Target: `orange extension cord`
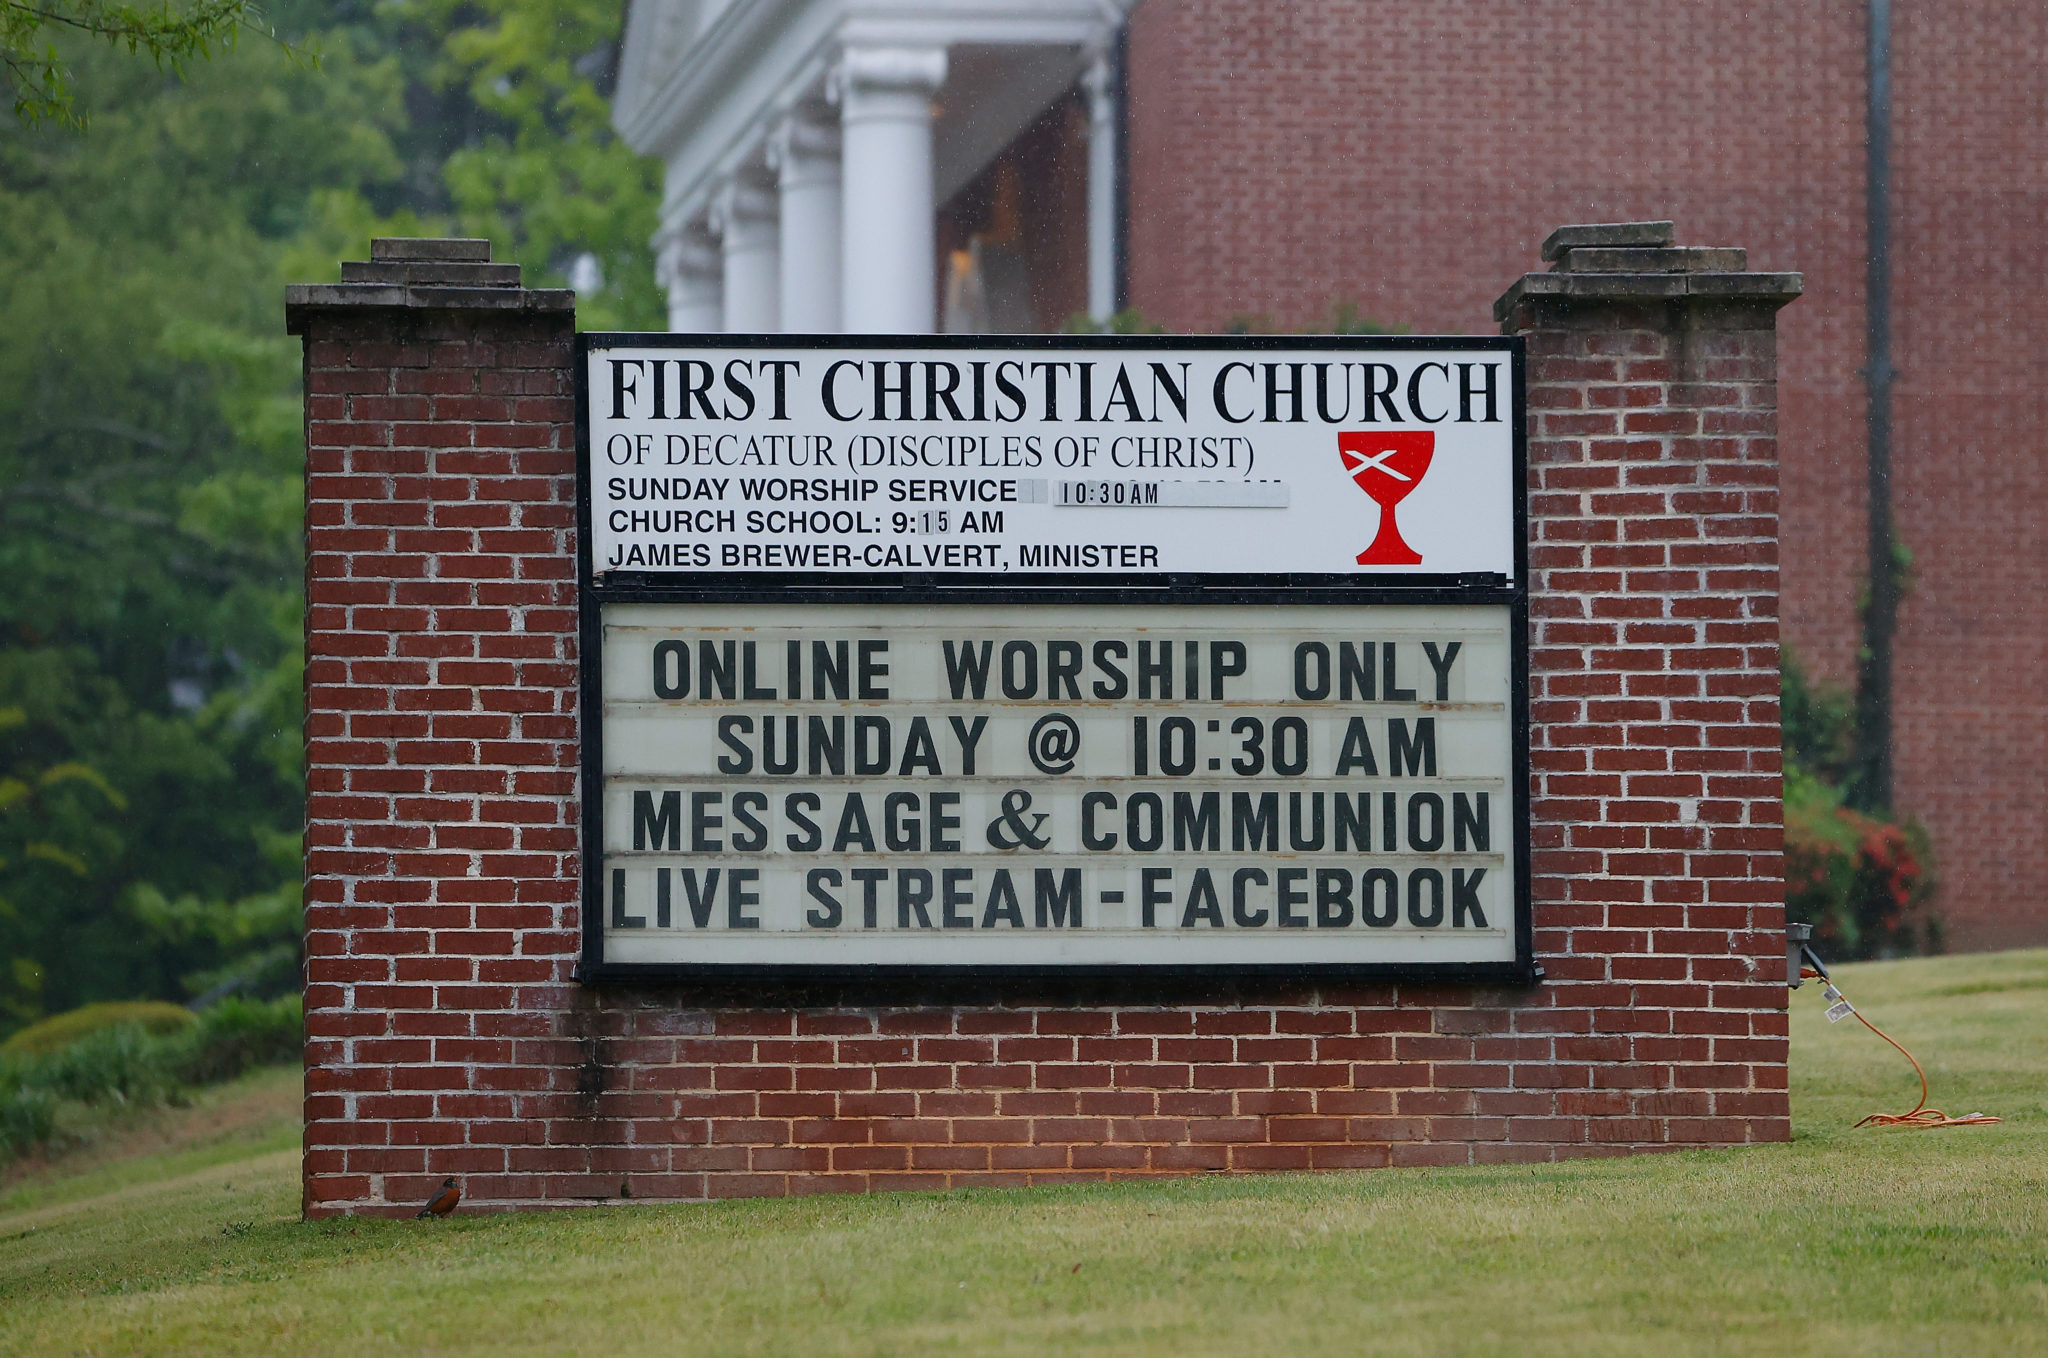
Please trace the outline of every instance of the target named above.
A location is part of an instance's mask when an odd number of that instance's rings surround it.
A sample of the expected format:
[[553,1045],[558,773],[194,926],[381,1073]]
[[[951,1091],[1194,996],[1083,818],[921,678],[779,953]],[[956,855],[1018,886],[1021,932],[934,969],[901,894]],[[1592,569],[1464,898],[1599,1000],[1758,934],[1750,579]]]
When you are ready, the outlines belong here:
[[[1855,1126],[1900,1126],[1927,1128],[1997,1124],[2003,1119],[1977,1112],[1955,1118],[1928,1106],[1929,1088],[1925,1071],[1910,1052],[1851,1006],[1849,1011],[1864,1026],[1898,1051],[1911,1063],[1921,1082],[1921,1097],[1913,1109],[1902,1115],[1875,1113],[1862,1118]],[[1825,974],[1813,967],[1801,967],[1801,978],[1819,979],[1831,987],[1833,983]]]

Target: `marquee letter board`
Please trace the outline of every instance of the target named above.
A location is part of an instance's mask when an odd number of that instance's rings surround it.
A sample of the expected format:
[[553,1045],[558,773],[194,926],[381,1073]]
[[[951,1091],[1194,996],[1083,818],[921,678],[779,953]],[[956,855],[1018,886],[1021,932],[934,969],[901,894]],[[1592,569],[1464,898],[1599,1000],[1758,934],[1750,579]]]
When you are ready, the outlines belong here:
[[585,979],[720,975],[766,979],[1258,972],[1511,981],[1530,979],[1523,356],[1519,339],[1250,337],[821,338],[590,333],[578,337]]

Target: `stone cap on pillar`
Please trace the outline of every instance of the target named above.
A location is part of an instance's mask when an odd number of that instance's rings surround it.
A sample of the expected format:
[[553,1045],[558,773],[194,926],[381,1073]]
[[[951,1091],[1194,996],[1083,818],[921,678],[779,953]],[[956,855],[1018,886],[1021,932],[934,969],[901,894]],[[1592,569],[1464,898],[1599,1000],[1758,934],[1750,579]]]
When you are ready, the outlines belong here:
[[1505,324],[1523,301],[1551,298],[1606,302],[1714,299],[1783,306],[1803,293],[1803,276],[1797,273],[1747,273],[1746,251],[1735,247],[1677,247],[1673,221],[1571,225],[1558,228],[1541,245],[1542,258],[1553,263],[1550,272],[1525,274],[1494,303],[1494,319]]
[[575,295],[571,289],[534,289],[523,287],[518,263],[490,263],[491,248],[489,240],[461,238],[373,238],[369,262],[343,262],[340,284],[290,284],[286,290],[286,331],[302,334],[307,312],[340,308],[387,308],[574,313]]

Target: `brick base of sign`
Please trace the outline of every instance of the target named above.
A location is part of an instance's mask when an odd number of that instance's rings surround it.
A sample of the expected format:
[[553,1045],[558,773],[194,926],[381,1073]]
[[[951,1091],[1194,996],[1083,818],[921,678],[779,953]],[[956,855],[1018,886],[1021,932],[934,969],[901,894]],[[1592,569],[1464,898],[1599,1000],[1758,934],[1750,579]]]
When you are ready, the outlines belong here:
[[1384,986],[1121,1004],[1054,1001],[897,1007],[709,1002],[683,988],[579,985],[573,381],[567,295],[527,290],[477,242],[383,242],[343,285],[292,289],[287,320],[306,341],[308,468],[305,1211],[310,1215],[414,1211],[449,1174],[463,1180],[465,1209],[1102,1179],[1142,1175],[1531,1161],[1788,1137],[1779,766],[1773,313],[1797,291],[1797,277],[1692,271],[1731,264],[1721,253],[1647,258],[1669,235],[1635,249],[1564,256],[1561,272],[1528,276],[1501,300],[1506,329],[1530,336],[1534,939],[1545,979],[1527,990]]

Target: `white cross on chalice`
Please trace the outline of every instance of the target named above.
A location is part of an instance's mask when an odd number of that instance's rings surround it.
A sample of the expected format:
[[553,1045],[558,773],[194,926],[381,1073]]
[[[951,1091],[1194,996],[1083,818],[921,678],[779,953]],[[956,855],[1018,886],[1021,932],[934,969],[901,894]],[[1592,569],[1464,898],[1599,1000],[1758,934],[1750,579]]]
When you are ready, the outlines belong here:
[[1393,467],[1386,465],[1385,459],[1394,456],[1397,450],[1392,448],[1386,448],[1375,454],[1354,455],[1362,458],[1352,469],[1354,476],[1366,470],[1378,470],[1399,481],[1408,482],[1413,479]]

